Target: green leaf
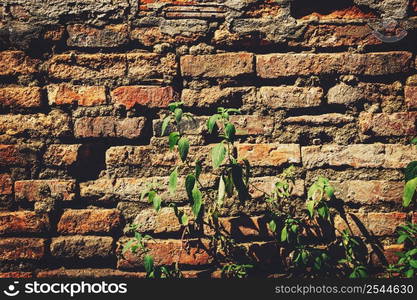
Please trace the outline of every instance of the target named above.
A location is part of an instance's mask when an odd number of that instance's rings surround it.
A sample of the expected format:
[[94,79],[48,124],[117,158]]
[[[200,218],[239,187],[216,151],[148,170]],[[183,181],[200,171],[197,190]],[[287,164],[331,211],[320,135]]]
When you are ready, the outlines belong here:
[[152,203],[154,198],[155,198],[156,194],[156,192],[154,191],[149,191],[148,194],[148,203]]
[[218,121],[221,117],[221,115],[217,114],[212,115],[208,120],[207,123],[207,128],[209,133],[212,134],[214,129],[216,125],[217,119]]
[[226,149],[222,142],[219,144],[218,144],[212,148],[211,153],[213,168],[216,169],[221,165],[225,158],[226,154]]
[[180,123],[182,119],[183,111],[181,108],[177,108],[174,110],[174,114],[177,125],[178,124]]
[[405,170],[405,180],[406,182],[411,180],[417,177],[417,161],[411,161],[407,166]]
[[417,145],[417,137],[413,138],[410,142],[411,144],[416,145]]
[[307,211],[309,212],[309,216],[312,217],[314,216],[314,210],[315,202],[313,201],[307,201],[306,204]]
[[288,233],[287,228],[285,225],[281,232],[281,242],[287,241],[288,237]]
[[225,131],[225,135],[226,137],[229,141],[233,141],[235,137],[236,131],[235,126],[231,123],[227,123],[224,130]]
[[154,197],[152,202],[153,204],[154,209],[157,211],[159,211],[161,207],[162,200],[160,196],[159,195],[155,195],[155,197]]
[[181,224],[185,226],[188,225],[188,216],[184,213],[182,214],[180,220],[181,218]]
[[409,264],[414,268],[417,269],[417,260],[410,260]]
[[175,194],[176,190],[177,190],[178,176],[178,168],[177,166],[171,174],[170,173],[169,180],[169,191],[172,195]]
[[200,160],[196,160],[195,165],[195,177],[198,179],[202,171],[202,161]]
[[170,120],[171,122],[171,117],[169,116],[165,118],[164,118],[161,129],[161,136],[164,136],[167,128],[169,124]]
[[174,150],[175,144],[176,146],[180,138],[180,133],[178,132],[171,132],[169,135],[169,147],[172,152],[173,148]]
[[188,174],[185,180],[185,186],[187,194],[189,199],[192,199],[192,192],[194,188],[196,181],[196,177],[192,174]]
[[190,147],[188,139],[187,139],[183,137],[179,139],[178,144],[178,149],[180,156],[180,157],[183,162],[185,162],[186,159],[189,151],[189,147]]
[[403,205],[404,207],[408,207],[413,199],[414,195],[416,191],[417,185],[417,177],[407,182],[406,183],[404,188],[403,197]]
[[329,185],[325,187],[324,190],[328,197],[328,198],[332,198],[334,195],[335,189],[331,186]]
[[146,254],[144,257],[144,266],[147,273],[148,274],[149,274],[153,271],[154,267],[154,263],[153,258],[151,255]]
[[201,209],[202,203],[202,194],[196,184],[192,192],[193,203],[192,208],[193,213],[196,218],[198,217]]
[[277,225],[275,221],[274,220],[270,220],[272,221],[268,222],[268,227],[271,231],[271,232],[275,233],[277,229]]
[[410,269],[405,272],[405,276],[408,278],[412,278],[414,275],[414,269]]
[[225,182],[223,178],[223,176],[220,176],[219,186],[218,188],[218,192],[217,203],[220,208],[223,204],[223,203],[225,196],[226,190],[226,186]]
[[225,182],[226,192],[229,198],[233,196],[234,186],[233,182],[232,175],[230,172],[225,179]]
[[174,112],[176,108],[177,108],[183,105],[183,102],[173,102],[168,105],[168,109],[172,112]]
[[329,215],[329,211],[327,206],[325,205],[320,205],[320,207],[318,207],[317,211],[319,216],[324,219],[328,219]]
[[406,240],[407,240],[408,236],[409,235],[400,235],[397,240],[397,243],[401,244],[402,243]]

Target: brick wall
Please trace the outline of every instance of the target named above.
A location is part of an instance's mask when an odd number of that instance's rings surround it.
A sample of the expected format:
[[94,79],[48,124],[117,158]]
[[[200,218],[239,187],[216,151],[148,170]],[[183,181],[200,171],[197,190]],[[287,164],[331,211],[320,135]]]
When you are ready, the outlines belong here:
[[[403,168],[412,160],[417,160],[417,151],[407,143],[417,132],[417,78],[415,53],[417,20],[416,1],[400,0],[370,1],[366,0],[320,1],[295,0],[208,0],[154,1],[150,0],[54,1],[6,0],[0,6],[0,277],[144,277],[142,257],[120,254],[120,247],[127,241],[126,226],[137,223],[140,231],[152,234],[155,239],[149,246],[157,264],[171,264],[178,260],[188,277],[210,276],[212,259],[204,250],[205,239],[189,240],[188,251],[181,251],[180,227],[172,210],[164,207],[158,215],[139,196],[148,181],[164,184],[177,159],[165,146],[165,138],[161,136],[161,123],[169,102],[180,100],[196,116],[193,122],[184,123],[184,129],[193,144],[190,155],[197,157],[211,147],[212,139],[205,129],[206,120],[219,106],[240,108],[243,114],[232,117],[237,126],[238,155],[249,159],[253,167],[254,181],[266,188],[273,186],[275,176],[290,164],[297,166],[298,179],[294,196],[303,205],[305,190],[320,174],[328,177],[337,189],[336,196],[345,201],[348,212],[360,219],[371,235],[379,240],[389,260],[398,248],[392,237],[396,226],[407,221],[416,222],[417,215],[402,208]],[[257,259],[268,263],[283,259],[273,245],[262,220],[265,209],[261,194],[252,191],[253,201],[243,206],[228,202],[220,221]],[[371,28],[389,35],[399,36],[406,30],[408,35],[394,43],[382,42]],[[187,203],[186,192],[180,190],[174,198],[164,192],[165,202]],[[381,19],[397,21],[397,28],[383,28]],[[335,225],[342,229],[345,223],[335,220]],[[359,228],[353,227],[354,232],[362,234]],[[207,184],[215,184],[207,177]]]

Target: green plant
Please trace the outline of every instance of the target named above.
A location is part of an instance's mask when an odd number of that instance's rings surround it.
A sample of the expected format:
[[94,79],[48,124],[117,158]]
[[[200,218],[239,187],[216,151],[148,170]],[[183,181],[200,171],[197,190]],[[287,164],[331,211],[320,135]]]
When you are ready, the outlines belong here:
[[230,264],[226,264],[222,267],[221,274],[222,272],[222,277],[227,278],[239,278],[239,279],[248,277],[250,269],[251,269],[255,266],[248,264],[240,264],[228,263]]
[[[417,161],[413,161],[409,163],[405,169],[405,185],[403,195],[403,206],[407,208],[415,197],[415,193],[417,189]],[[417,145],[417,138],[413,138],[410,144]]]
[[405,251],[396,253],[399,258],[398,262],[395,264],[390,264],[387,269],[388,272],[391,276],[395,273],[397,273],[408,278],[417,277],[417,224],[407,223],[407,224],[399,226],[396,231],[398,235],[397,242],[398,243],[404,244]]
[[361,239],[357,237],[352,236],[349,230],[344,230],[341,232],[342,236],[342,240],[340,245],[343,247],[345,253],[345,257],[338,262],[345,265],[350,272],[349,278],[368,278],[368,271],[365,265],[365,257],[364,253],[367,253],[366,247]]

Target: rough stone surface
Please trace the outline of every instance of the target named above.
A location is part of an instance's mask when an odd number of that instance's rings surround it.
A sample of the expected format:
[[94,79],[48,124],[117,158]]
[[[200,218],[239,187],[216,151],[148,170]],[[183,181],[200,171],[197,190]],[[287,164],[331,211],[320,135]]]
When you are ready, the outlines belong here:
[[113,244],[113,238],[109,237],[91,236],[70,236],[66,237],[62,237],[52,238],[50,249],[52,256],[60,258],[69,259],[85,260],[88,259],[104,259],[108,258],[112,256]]

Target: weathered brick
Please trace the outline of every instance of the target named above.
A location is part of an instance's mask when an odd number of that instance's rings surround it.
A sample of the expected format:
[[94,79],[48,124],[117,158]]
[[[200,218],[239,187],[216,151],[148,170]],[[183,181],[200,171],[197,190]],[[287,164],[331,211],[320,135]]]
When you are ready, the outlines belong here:
[[343,114],[335,113],[327,113],[329,114],[315,115],[309,115],[301,116],[289,117],[284,120],[285,123],[298,123],[308,125],[334,125],[350,123],[354,121],[355,120],[353,116]]
[[106,268],[99,268],[95,269],[91,268],[79,269],[71,269],[59,268],[61,269],[49,270],[41,271],[37,273],[36,278],[79,278],[77,279],[85,278],[113,278],[111,279],[118,278],[146,278],[146,272],[128,272]]
[[400,145],[390,144],[386,145],[380,144],[358,144],[349,146],[335,145],[311,146],[303,147],[301,149],[303,164],[307,169],[331,166],[348,166],[356,168],[377,168],[381,167],[388,168],[403,168],[411,161],[417,159],[417,154],[412,146],[408,145]]
[[14,186],[15,192],[15,196],[17,200],[25,200],[30,202],[37,201],[41,201],[50,195],[55,198],[65,201],[70,201],[75,199],[75,193],[76,185],[75,180],[67,180],[54,179],[50,180],[28,180],[16,181]]
[[82,80],[91,79],[108,79],[126,76],[125,75],[127,71],[126,64],[126,55],[122,54],[81,54],[77,55],[65,54],[60,54],[52,57],[49,62],[48,71],[49,77],[62,80],[71,80],[75,78]]
[[[259,237],[264,237],[272,236],[272,234],[268,228],[267,224],[268,220],[264,216],[248,217],[243,217],[227,217],[219,218],[219,229],[224,233],[231,236],[236,239],[240,238]],[[206,225],[204,229],[205,234],[209,236],[214,235],[214,230],[207,225]]]
[[0,115],[0,134],[4,134],[12,136],[17,136],[29,133],[33,136],[64,137],[71,134],[70,119],[68,115],[57,110],[53,110],[48,114],[43,114],[43,113],[27,115],[20,114],[14,115]]
[[[156,212],[155,209],[145,209],[140,212],[134,219],[133,224],[137,225],[137,231],[143,233],[161,234],[162,233],[179,233],[183,227],[176,216],[173,208],[169,207],[164,207],[158,212]],[[190,208],[182,209],[182,212],[186,213],[190,220],[192,219],[192,214]]]
[[43,161],[46,165],[53,166],[61,167],[66,166],[71,166],[76,163],[79,156],[79,152],[81,147],[81,144],[68,145],[64,144],[53,144],[48,146],[43,156]]
[[243,103],[248,103],[253,102],[255,97],[256,91],[255,87],[226,87],[222,88],[218,86],[208,88],[204,88],[200,90],[185,89],[182,91],[181,100],[185,106],[194,107],[209,107],[213,106],[234,107],[239,106]]
[[416,109],[417,107],[417,86],[410,86],[406,85],[404,91],[405,101],[409,109]]
[[[207,265],[212,262],[212,258],[206,250],[207,241],[189,240],[184,241],[168,239],[169,240],[155,240],[147,242],[146,245],[149,249],[149,254],[153,256],[155,265],[172,265],[177,262],[181,265],[198,266]],[[118,257],[117,267],[121,269],[126,269],[143,266],[143,254],[140,253],[134,254],[129,251]],[[119,241],[119,245],[122,245],[128,241],[124,239]],[[186,245],[188,249],[184,249]]]
[[350,105],[356,103],[364,101],[374,103],[385,103],[399,101],[397,102],[402,102],[401,95],[403,88],[401,84],[395,83],[391,84],[371,83],[363,83],[361,82],[355,85],[352,85],[344,83],[341,83],[329,89],[327,97],[329,104],[335,104]]
[[106,104],[106,94],[104,86],[84,86],[80,85],[60,84],[54,84],[47,87],[48,96],[48,100],[50,105],[64,105],[69,104],[76,103],[80,106],[91,106],[102,105]]
[[368,54],[343,53],[321,54],[277,54],[257,55],[256,59],[257,73],[260,78],[275,78],[287,76],[331,75],[336,74],[369,75],[386,75],[407,72],[411,67],[412,63],[411,59],[412,57],[411,53],[407,52],[395,51],[397,52],[366,53]]
[[207,55],[198,55],[196,56],[188,55],[181,57],[181,72],[183,76],[196,77],[207,77],[211,78],[222,77],[235,77],[241,75],[246,75],[254,73],[254,55],[250,53],[239,52],[237,53],[230,53]]
[[57,231],[61,234],[109,234],[116,231],[121,226],[121,219],[120,212],[116,209],[89,209],[73,210],[71,209],[64,212],[59,221],[57,227]]
[[34,275],[30,272],[3,272],[5,273],[0,273],[0,278],[32,278],[33,276]]
[[407,214],[400,212],[383,213],[373,212],[369,212],[368,215],[368,229],[372,235],[380,236],[387,235],[394,235],[395,231],[398,226],[403,224],[406,222]]
[[351,230],[352,234],[357,235],[369,235],[382,236],[393,235],[397,227],[405,222],[407,217],[406,213],[399,212],[381,213],[369,212],[371,213],[359,213],[349,214],[345,217],[348,223],[346,223],[341,216],[337,215],[334,220],[335,228],[340,231],[347,229]]
[[375,136],[409,136],[417,134],[416,124],[417,118],[417,112],[402,112],[389,114],[387,113],[379,113],[375,114],[364,112],[360,114],[359,121],[360,130],[364,133]]
[[44,257],[45,253],[45,240],[40,238],[2,238],[0,241],[0,260],[38,260]]
[[71,259],[83,260],[88,259],[105,259],[111,257],[113,254],[113,237],[91,236],[68,236],[64,237],[60,236],[62,237],[53,238],[50,247],[51,255],[58,258]]
[[289,163],[287,164],[301,163],[300,146],[296,144],[238,144],[237,149],[238,157],[241,159],[248,159],[251,166],[279,166]]
[[154,108],[156,107],[163,108],[167,107],[170,102],[177,100],[177,96],[172,87],[144,86],[124,86],[114,89],[111,94],[113,103],[119,105],[126,107],[126,109],[130,109],[137,105]]
[[287,43],[291,46],[314,47],[333,47],[352,46],[379,45],[383,43],[372,34],[372,29],[366,25],[341,25],[321,24],[319,25],[308,25],[306,29],[300,37],[300,38],[294,41],[290,41]]
[[0,166],[25,166],[33,164],[37,161],[37,154],[39,150],[35,145],[28,144],[26,145],[21,144],[17,145],[8,145],[0,144]]
[[[235,126],[237,136],[256,135],[271,135],[274,128],[274,119],[270,117],[251,115],[230,115],[230,120]],[[200,135],[207,132],[207,123],[208,117],[199,117],[197,116],[192,119],[183,119],[178,125],[182,133],[189,135]],[[153,120],[154,136],[161,136],[163,119]],[[170,124],[165,131],[165,135],[167,135],[171,132],[176,131],[174,125]]]
[[9,195],[13,193],[13,181],[10,175],[8,174],[0,174],[0,195]]
[[[188,200],[188,197],[184,187],[184,177],[180,177],[178,180],[178,189],[174,196],[167,190],[169,179],[168,177],[149,177],[147,178],[116,178],[118,179],[101,178],[97,180],[80,183],[80,196],[84,198],[105,202],[124,201],[141,201],[147,203],[147,199],[141,199],[141,193],[148,187],[149,183],[154,183],[160,195],[165,202],[183,202]],[[201,175],[200,180],[206,188],[212,188],[216,179],[211,175]]]
[[293,108],[312,107],[316,107],[320,105],[322,101],[323,95],[323,90],[318,87],[306,87],[286,86],[274,87],[260,87],[258,96],[260,100],[265,106],[270,107],[274,109],[279,108]]
[[[248,188],[250,194],[253,199],[260,199],[265,197],[267,195],[263,191],[268,193],[274,189],[276,184],[278,180],[276,176],[267,176],[263,177],[252,177],[250,181],[251,183]],[[304,180],[298,179],[300,180],[295,180],[293,187],[292,185],[292,190],[291,195],[300,197],[304,196],[305,192],[305,184]]]
[[146,82],[151,81],[160,81],[166,79],[170,82],[169,77],[175,76],[177,73],[177,64],[175,55],[171,53],[164,56],[158,55],[160,54],[139,52],[137,53],[126,53],[127,65],[127,73],[128,77],[136,81],[142,81]]
[[387,202],[402,203],[402,194],[404,186],[403,182],[379,180],[371,180],[367,181],[361,180],[348,180],[343,182],[335,181],[331,181],[332,186],[334,186],[336,191],[335,194],[337,198],[346,202],[361,203],[359,204],[372,205]]
[[23,51],[4,51],[0,53],[0,76],[13,76],[21,74],[29,74],[36,73],[38,67],[39,61],[28,57]]
[[69,37],[67,41],[68,46],[82,47],[91,48],[95,47],[108,48],[121,46],[127,43],[129,35],[128,31],[129,29],[127,24],[107,25],[102,28],[98,28],[81,24],[75,24],[71,25],[67,25],[67,29]]
[[143,131],[145,124],[145,117],[137,117],[120,119],[116,117],[108,116],[103,117],[84,117],[76,119],[74,125],[74,133],[75,137],[80,138],[92,138],[107,137],[126,138],[131,139],[140,137]]
[[3,88],[0,88],[0,106],[7,107],[22,107],[26,108],[41,107],[42,103],[41,89],[37,87],[7,87]]
[[49,219],[47,215],[43,214],[39,214],[35,212],[31,211],[17,211],[15,212],[0,212],[0,235],[21,234],[27,234],[45,233],[50,229]]

